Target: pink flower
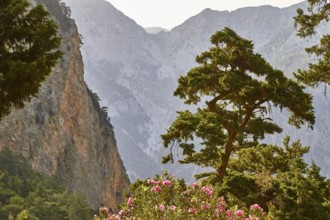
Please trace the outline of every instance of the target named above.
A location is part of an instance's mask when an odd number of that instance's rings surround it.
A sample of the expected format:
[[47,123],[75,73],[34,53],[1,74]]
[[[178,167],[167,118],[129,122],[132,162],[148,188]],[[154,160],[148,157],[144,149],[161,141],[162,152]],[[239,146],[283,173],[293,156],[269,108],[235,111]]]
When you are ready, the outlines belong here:
[[216,212],[219,213],[225,211],[226,203],[224,197],[221,197],[218,201],[218,203],[216,205]]
[[226,208],[220,205],[216,205],[218,206],[216,208],[217,212],[219,212],[219,213],[224,211],[225,209]]
[[218,217],[219,217],[220,212],[218,212],[220,211],[216,209],[215,212],[215,216]]
[[202,189],[201,190],[206,194],[211,197],[213,196],[213,190],[210,188],[206,187],[202,187]]
[[104,215],[108,215],[109,211],[107,207],[101,207],[99,210],[100,213]]
[[161,192],[161,188],[157,185],[151,188],[151,192]]
[[[113,219],[113,220],[120,220],[120,216],[119,215],[112,215],[112,217],[110,216],[110,219]],[[113,218],[112,217],[113,217]]]
[[170,210],[175,211],[177,207],[173,205],[172,205],[168,207]]
[[210,205],[206,204],[205,203],[203,200],[201,208],[204,209],[209,209],[212,207]]
[[218,205],[226,206],[226,202],[224,198],[225,197],[221,197],[218,202],[220,204]]
[[193,214],[197,212],[197,209],[195,208],[189,208],[188,211],[189,213],[193,213]]
[[149,184],[150,184],[155,180],[148,178],[147,180],[148,185]]
[[165,207],[162,203],[160,206],[159,204],[159,209],[160,211],[164,211],[165,209]]
[[129,197],[127,203],[127,205],[132,207],[133,205],[133,198],[131,197]]
[[148,185],[149,184],[157,185],[161,182],[157,181],[153,180],[155,179],[150,179],[150,177],[147,181]]
[[172,185],[172,182],[169,180],[164,180],[162,183],[163,185],[168,186],[168,187]]
[[242,216],[243,215],[243,211],[241,210],[237,210],[235,213],[236,216]]
[[193,188],[194,188],[198,185],[196,183],[192,183],[191,186]]
[[263,212],[263,210],[258,204],[254,204],[250,206],[250,209],[251,211],[256,210]]
[[227,210],[226,212],[227,216],[232,216],[232,211],[231,210]]
[[203,209],[210,209],[210,205],[204,204],[200,207]]

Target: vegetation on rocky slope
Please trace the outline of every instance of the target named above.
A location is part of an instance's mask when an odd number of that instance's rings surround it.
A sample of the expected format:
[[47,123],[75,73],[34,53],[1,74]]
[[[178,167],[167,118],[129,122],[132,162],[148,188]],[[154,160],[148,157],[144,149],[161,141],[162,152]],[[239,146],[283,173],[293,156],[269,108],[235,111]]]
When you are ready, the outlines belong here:
[[4,150],[0,152],[0,219],[10,219],[21,220],[25,219],[34,220],[45,220],[74,219],[79,220],[90,219],[94,211],[89,207],[83,195],[69,192],[54,178],[38,173],[32,169],[27,160],[23,157],[15,154],[8,150]]

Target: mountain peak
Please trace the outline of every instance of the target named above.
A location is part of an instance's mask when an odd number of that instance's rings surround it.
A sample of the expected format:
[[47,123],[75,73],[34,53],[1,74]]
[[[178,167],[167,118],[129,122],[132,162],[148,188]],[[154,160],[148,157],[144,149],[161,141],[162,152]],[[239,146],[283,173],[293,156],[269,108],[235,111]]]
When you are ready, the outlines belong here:
[[198,14],[195,16],[202,16],[200,15],[204,16],[202,15],[207,16],[209,16],[213,14],[217,14],[222,12],[227,13],[230,11],[226,10],[222,10],[224,11],[215,10],[210,8],[206,8],[203,10]]
[[208,13],[214,11],[216,11],[210,8],[205,8],[204,11],[203,9],[201,13]]

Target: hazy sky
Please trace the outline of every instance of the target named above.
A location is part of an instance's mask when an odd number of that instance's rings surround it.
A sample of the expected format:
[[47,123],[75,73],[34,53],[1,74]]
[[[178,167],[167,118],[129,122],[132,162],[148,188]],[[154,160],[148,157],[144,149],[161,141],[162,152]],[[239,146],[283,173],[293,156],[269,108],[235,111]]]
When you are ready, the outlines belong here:
[[304,0],[106,0],[111,3],[119,10],[129,17],[136,21],[140,25],[144,27],[152,27],[156,26],[170,29],[182,23],[190,17],[197,14],[206,8],[222,11],[223,10],[234,10],[238,8],[250,6],[271,5],[279,7],[287,7],[303,1]]

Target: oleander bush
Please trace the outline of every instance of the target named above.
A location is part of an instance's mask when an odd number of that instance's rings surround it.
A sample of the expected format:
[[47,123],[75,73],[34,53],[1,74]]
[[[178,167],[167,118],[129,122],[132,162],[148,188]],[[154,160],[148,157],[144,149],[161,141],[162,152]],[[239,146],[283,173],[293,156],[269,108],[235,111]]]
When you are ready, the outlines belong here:
[[236,220],[240,219],[251,220],[259,220],[266,219],[266,214],[258,204],[254,204],[249,207],[235,205],[235,201],[231,197],[226,198],[223,196],[219,195],[219,187],[215,187],[198,184],[187,185],[183,179],[177,179],[172,175],[165,171],[162,175],[158,175],[154,178],[150,178],[143,181],[141,180],[136,181],[131,187],[131,193],[127,200],[126,204],[122,205],[118,214],[110,213],[108,208],[102,206],[99,211],[99,215],[94,216],[94,220],[113,219],[157,219],[161,220],[170,219],[184,220],[191,219],[221,219]]

